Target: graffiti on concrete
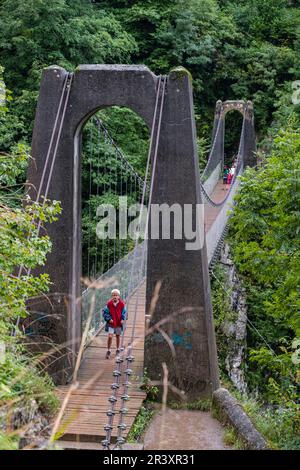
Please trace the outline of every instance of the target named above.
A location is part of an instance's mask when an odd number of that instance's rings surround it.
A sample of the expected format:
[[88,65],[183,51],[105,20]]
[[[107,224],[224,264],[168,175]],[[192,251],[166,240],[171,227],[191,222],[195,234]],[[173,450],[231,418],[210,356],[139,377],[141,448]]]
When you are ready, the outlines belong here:
[[[182,334],[178,333],[180,332],[175,331],[170,337],[172,342],[174,346],[180,346],[188,350],[192,350],[192,340],[191,336],[192,336],[191,332],[186,331]],[[154,332],[149,338],[148,336],[146,342],[149,342],[159,344],[165,343],[166,340],[160,332]]]

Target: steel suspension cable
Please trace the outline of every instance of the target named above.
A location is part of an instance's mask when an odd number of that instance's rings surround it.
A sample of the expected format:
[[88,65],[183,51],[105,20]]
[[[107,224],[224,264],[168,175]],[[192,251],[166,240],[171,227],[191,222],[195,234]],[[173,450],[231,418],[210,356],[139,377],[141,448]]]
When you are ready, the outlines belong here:
[[67,85],[69,79],[69,75],[68,74],[65,78],[61,95],[59,103],[52,132],[48,149],[42,174],[37,195],[36,202],[38,202],[40,197],[42,188],[44,181],[49,160],[54,139],[54,137],[56,130],[58,122],[59,115],[61,111],[61,107],[62,105],[63,99]]
[[89,203],[88,201],[89,207],[89,212],[88,225],[89,223],[88,232],[88,258],[87,269],[88,277],[91,277],[90,262],[91,239],[91,225],[92,221],[91,212],[91,201],[92,187],[92,183],[93,155],[93,147],[92,140],[93,142],[92,127],[90,130],[90,144],[91,152],[89,166]]
[[143,188],[144,181],[143,180],[130,163],[125,157],[118,146],[116,142],[110,134],[109,132],[102,121],[101,121],[97,116],[95,121],[97,126],[101,127],[105,134],[107,139],[114,148],[118,159],[123,161],[125,165],[130,171],[131,173],[135,174],[139,182],[139,185]]
[[[222,120],[220,115],[219,118],[218,123],[214,138],[213,142],[209,155],[206,165],[200,177],[200,180],[204,182],[204,179],[205,175],[209,168],[209,166],[213,156],[215,147],[219,133]],[[221,157],[222,159],[222,156]]]
[[[95,256],[94,275],[95,280],[97,277],[98,256],[98,241],[97,230],[96,232],[95,252]],[[99,151],[98,149],[97,162],[97,180],[96,195],[96,199],[98,205],[99,190],[100,172],[99,155]],[[99,144],[101,136],[100,134],[100,130],[98,127],[98,133],[97,135],[98,141]]]
[[[58,146],[59,144],[63,126],[67,107],[70,93],[71,89],[71,85],[73,80],[73,73],[69,73],[69,83],[67,86],[67,94],[62,113],[62,117],[61,119],[56,142],[54,149],[53,156],[50,167],[49,174],[45,191],[43,204],[43,207],[47,198],[50,186],[50,184],[52,180],[52,176],[55,163],[57,155]],[[41,221],[38,226],[38,232],[36,233],[39,233],[39,229],[41,225]]]
[[[120,172],[120,194],[122,197],[123,181],[123,167],[121,163]],[[119,224],[119,255],[119,259],[121,259],[122,247],[122,241],[120,235],[120,223]],[[120,208],[119,206],[119,210],[120,212]],[[119,221],[120,222],[120,218]]]

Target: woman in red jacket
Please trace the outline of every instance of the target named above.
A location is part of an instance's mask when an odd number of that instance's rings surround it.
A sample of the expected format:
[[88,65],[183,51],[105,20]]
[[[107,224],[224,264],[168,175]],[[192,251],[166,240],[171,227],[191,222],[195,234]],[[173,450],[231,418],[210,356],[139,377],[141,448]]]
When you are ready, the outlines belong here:
[[117,289],[113,289],[111,292],[111,298],[108,302],[106,306],[103,310],[103,316],[106,323],[105,329],[108,333],[107,350],[106,359],[109,359],[111,355],[111,350],[112,340],[114,333],[116,336],[116,354],[120,354],[120,337],[123,332],[123,324],[126,318],[127,313],[125,303],[120,297],[120,291]]

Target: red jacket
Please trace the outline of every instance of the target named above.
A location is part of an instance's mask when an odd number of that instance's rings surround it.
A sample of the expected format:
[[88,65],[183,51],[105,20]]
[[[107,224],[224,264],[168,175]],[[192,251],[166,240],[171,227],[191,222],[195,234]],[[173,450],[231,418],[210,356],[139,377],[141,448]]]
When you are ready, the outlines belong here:
[[[117,304],[118,305],[114,305],[114,303],[112,299],[107,303],[107,305],[103,312],[104,313],[104,317],[110,327],[114,328],[121,327],[121,320],[125,320],[126,314],[126,310],[125,303],[120,299]],[[113,324],[108,322],[111,319],[113,320]]]

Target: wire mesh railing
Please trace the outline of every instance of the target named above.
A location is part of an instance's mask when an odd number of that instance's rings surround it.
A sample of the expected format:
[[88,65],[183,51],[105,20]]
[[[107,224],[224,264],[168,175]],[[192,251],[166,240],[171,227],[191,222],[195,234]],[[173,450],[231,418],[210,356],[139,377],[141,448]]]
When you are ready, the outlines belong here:
[[226,201],[221,208],[218,214],[210,228],[206,234],[206,240],[208,263],[210,264],[219,241],[228,221],[228,218],[233,206],[233,200],[240,183],[240,179],[236,178],[232,186],[231,191]]
[[82,293],[82,302],[81,306],[82,314],[82,326],[85,327],[89,314],[91,317],[91,321],[89,333],[89,337],[94,336],[100,328],[102,321],[102,311],[111,295],[111,289],[116,286],[120,291],[123,299],[127,299],[131,291],[135,290],[143,281],[146,276],[147,242],[146,240],[139,244],[137,248],[126,255],[107,271],[100,276],[87,288]]
[[[221,161],[223,162],[224,154],[222,150],[222,155],[220,155],[220,146],[217,144],[221,141],[222,143],[224,140],[224,129],[223,120],[220,115],[218,122],[210,151],[205,168],[200,176],[200,180],[202,184],[206,182],[211,176]],[[222,148],[223,150],[223,145]]]

